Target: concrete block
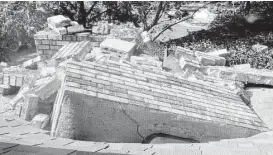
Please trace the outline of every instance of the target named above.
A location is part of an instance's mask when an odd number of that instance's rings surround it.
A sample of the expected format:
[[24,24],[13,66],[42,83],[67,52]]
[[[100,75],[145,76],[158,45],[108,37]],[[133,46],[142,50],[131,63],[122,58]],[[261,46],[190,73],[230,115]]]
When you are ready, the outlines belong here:
[[46,40],[44,39],[40,41],[42,42],[40,43],[45,44],[49,44],[49,40]]
[[252,46],[252,49],[257,52],[264,52],[268,50],[268,46],[263,45],[259,44],[256,44]]
[[101,49],[110,51],[114,53],[120,54],[120,56],[125,57],[123,58],[127,59],[135,53],[136,44],[134,43],[121,40],[117,39],[105,39],[100,45],[100,47]]
[[10,86],[10,76],[9,75],[5,75],[4,73],[3,80],[3,84],[8,86],[9,84]]
[[48,26],[49,28],[53,29],[62,27],[70,25],[71,20],[70,19],[65,17],[62,15],[56,15],[58,16],[54,16],[47,18]]
[[74,25],[76,26],[71,26],[67,28],[68,35],[69,34],[75,33],[79,32],[82,32],[86,29],[82,26],[84,25]]
[[48,125],[50,118],[50,116],[46,114],[39,114],[37,115],[32,119],[31,124],[32,126],[38,128],[42,129],[46,127]]
[[25,96],[25,100],[22,106],[22,108],[21,112],[20,117],[26,120],[31,120],[35,115],[38,109],[38,103],[39,97],[37,95],[33,94],[26,94]]

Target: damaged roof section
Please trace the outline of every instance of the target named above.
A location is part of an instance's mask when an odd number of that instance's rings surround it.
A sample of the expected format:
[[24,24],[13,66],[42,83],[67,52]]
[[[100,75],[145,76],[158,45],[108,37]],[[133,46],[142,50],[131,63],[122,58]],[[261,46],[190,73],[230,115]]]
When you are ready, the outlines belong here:
[[[174,74],[162,71],[153,72],[140,67],[133,67],[129,65],[114,63],[101,64],[84,61],[81,62],[69,61],[67,65],[66,78],[63,89],[78,94],[84,94],[93,98],[97,99],[114,102],[130,106],[144,107],[145,110],[157,110],[163,116],[167,117],[163,124],[173,120],[164,114],[167,113],[176,116],[176,122],[173,127],[168,126],[169,129],[167,134],[181,136],[179,133],[171,132],[172,128],[176,127],[176,130],[184,131],[183,126],[191,125],[191,135],[195,135],[194,139],[202,141],[205,136],[218,137],[215,139],[242,137],[250,136],[260,132],[268,130],[264,124],[259,118],[242,100],[237,94],[225,87],[193,81],[174,76]],[[146,125],[149,120],[149,116],[154,114],[149,112],[145,118],[147,122],[138,120]],[[150,128],[149,130],[155,133],[163,130],[155,130]],[[139,113],[139,111],[132,110],[130,113]],[[57,103],[59,107],[63,103]],[[217,132],[212,132],[217,128]],[[203,136],[196,136],[201,134],[202,132]],[[193,138],[191,136],[183,138]],[[90,98],[90,104],[93,104]],[[148,130],[148,127],[142,130]],[[134,120],[139,119],[134,117]],[[193,133],[198,131],[200,133]],[[222,129],[225,128],[230,130]]]

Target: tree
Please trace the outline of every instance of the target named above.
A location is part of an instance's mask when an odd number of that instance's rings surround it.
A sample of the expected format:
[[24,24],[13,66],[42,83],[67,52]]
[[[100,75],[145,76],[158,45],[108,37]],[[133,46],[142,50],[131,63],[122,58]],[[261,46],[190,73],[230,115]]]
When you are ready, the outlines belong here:
[[[135,7],[136,7],[140,16],[140,19],[143,24],[144,28],[143,29],[144,31],[148,31],[153,27],[158,24],[159,19],[161,18],[164,13],[165,10],[169,2],[157,1],[159,2],[149,2],[143,1],[141,2],[135,3]],[[152,11],[155,10],[156,8],[156,13],[154,16]],[[149,22],[150,20],[150,24]]]

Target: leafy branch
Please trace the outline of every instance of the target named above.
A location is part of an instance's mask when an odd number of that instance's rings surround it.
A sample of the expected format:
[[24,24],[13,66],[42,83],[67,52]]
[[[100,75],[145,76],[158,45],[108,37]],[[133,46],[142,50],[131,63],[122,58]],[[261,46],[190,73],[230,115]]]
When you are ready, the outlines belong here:
[[206,6],[212,2],[208,2],[208,3],[200,7],[193,12],[192,15],[188,16],[188,17],[174,23],[166,27],[159,33],[153,38],[153,41],[157,39],[162,33],[169,29],[173,26],[177,24],[187,20],[193,18],[194,14],[200,10],[200,9],[205,7]]

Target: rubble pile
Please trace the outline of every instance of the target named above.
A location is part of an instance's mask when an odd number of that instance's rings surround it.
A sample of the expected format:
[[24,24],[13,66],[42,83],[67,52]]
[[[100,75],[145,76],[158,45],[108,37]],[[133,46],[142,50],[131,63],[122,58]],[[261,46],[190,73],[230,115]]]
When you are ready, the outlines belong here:
[[[17,93],[10,103],[15,115],[32,122],[33,126],[40,128],[46,127],[52,119],[56,122],[52,117],[59,111],[64,89],[64,85],[79,93],[87,94],[94,90],[107,94],[99,97],[110,99],[109,96],[117,95],[111,99],[118,100],[122,97],[123,85],[128,85],[125,90],[131,93],[129,98],[137,100],[144,96],[141,105],[145,102],[161,104],[168,103],[167,108],[172,108],[171,104],[177,103],[171,99],[178,96],[171,92],[173,88],[181,93],[185,89],[190,92],[193,90],[184,87],[181,82],[187,83],[189,88],[196,87],[200,94],[210,95],[208,92],[219,91],[212,89],[205,93],[200,90],[199,85],[213,86],[213,88],[222,89],[228,92],[236,102],[244,102],[249,105],[249,99],[245,93],[241,83],[255,83],[260,84],[273,85],[273,76],[272,72],[266,71],[247,71],[229,67],[225,67],[225,55],[229,53],[225,50],[206,53],[186,49],[178,46],[174,53],[168,53],[165,47],[153,43],[145,33],[142,37],[142,41],[138,43],[135,32],[128,38],[117,35],[111,38],[103,37],[95,37],[85,30],[82,25],[63,16],[59,15],[48,18],[48,27],[52,30],[47,30],[39,33],[35,36],[37,47],[37,51],[40,55],[23,63],[22,65],[9,67],[7,64],[1,63],[0,86],[0,94],[7,95]],[[100,23],[93,29],[94,35],[105,35],[118,31],[115,29],[111,29],[107,23]],[[154,94],[144,95],[142,91],[131,94],[135,87],[142,87],[144,89],[151,87]],[[153,100],[156,95],[162,96],[162,92],[167,97],[158,101]],[[111,81],[120,86],[120,89],[113,89],[108,81]],[[167,88],[163,91],[160,89],[171,84],[176,84],[171,88]],[[265,50],[261,47],[257,47],[256,50]],[[218,98],[224,96],[217,92]],[[172,111],[177,113],[177,109]],[[66,75],[69,71],[69,77]],[[145,93],[151,93],[146,90]],[[80,77],[82,80],[76,79]]]

